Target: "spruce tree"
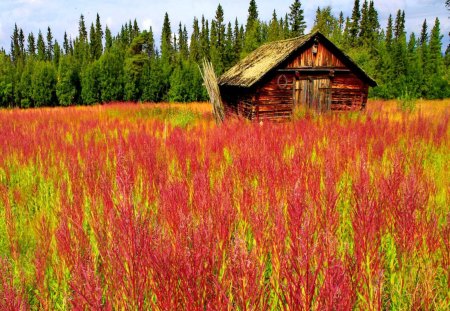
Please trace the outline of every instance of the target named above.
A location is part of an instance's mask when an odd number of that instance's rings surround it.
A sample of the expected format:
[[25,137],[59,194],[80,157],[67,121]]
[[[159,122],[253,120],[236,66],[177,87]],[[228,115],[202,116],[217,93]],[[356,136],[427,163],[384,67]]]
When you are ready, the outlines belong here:
[[173,55],[172,34],[170,22],[168,15],[166,11],[164,18],[163,26],[162,30],[161,39],[161,56],[162,60],[167,64],[165,65],[169,65]]
[[351,18],[351,21],[349,30],[350,42],[353,47],[357,42],[359,32],[360,28],[360,20],[361,16],[360,11],[360,5],[359,0],[355,0]]
[[270,42],[275,41],[280,39],[280,26],[279,24],[277,15],[275,10],[274,9],[272,16],[272,18],[269,24],[268,32],[268,36],[267,41]]
[[56,72],[54,67],[51,63],[44,61],[37,62],[33,72],[32,80],[33,98],[36,106],[52,106],[56,104],[57,97],[56,96]]
[[11,38],[11,57],[14,64],[16,64],[18,63],[20,58],[21,58],[21,50],[19,42],[19,30],[17,26],[17,24],[16,23],[13,31],[13,35]]
[[369,6],[367,0],[364,0],[361,11],[361,19],[360,26],[359,37],[362,43],[366,45],[369,44],[370,31],[371,31],[370,27],[369,12]]
[[36,54],[36,46],[34,34],[32,32],[28,35],[27,44],[27,51],[28,55],[33,56]]
[[387,50],[390,51],[392,45],[393,37],[393,22],[392,15],[389,15],[388,20],[388,22],[386,30],[386,38],[385,38]]
[[83,42],[87,41],[87,32],[85,24],[84,17],[83,15],[80,16],[79,25],[79,40]]
[[51,61],[53,58],[53,36],[50,27],[48,27],[47,34],[47,48],[46,46],[47,57],[46,59]]
[[80,88],[80,80],[78,71],[74,60],[71,55],[64,55],[60,60],[58,70],[58,76],[56,88],[56,93],[58,98],[59,104],[65,106],[78,103],[78,100]]
[[301,3],[299,0],[295,0],[293,4],[290,7],[289,20],[291,37],[295,37],[304,35],[304,32],[306,28],[306,24],[304,18],[304,12],[302,8],[301,7]]
[[244,56],[249,53],[255,49],[259,46],[261,42],[260,33],[261,28],[260,27],[260,22],[258,19],[258,13],[256,4],[255,0],[251,0],[248,11],[248,16],[245,31],[244,47],[243,50]]
[[199,63],[201,59],[200,42],[200,30],[198,20],[197,18],[194,18],[193,25],[193,30],[191,35],[189,51],[190,53],[190,60],[196,63]]
[[64,52],[67,56],[69,53],[69,43],[68,39],[67,34],[68,33],[64,32],[63,45]]
[[37,44],[37,59],[41,61],[43,61],[47,59],[47,55],[45,43],[41,32],[39,29]]
[[105,31],[105,49],[106,51],[110,50],[113,44],[113,40],[111,32],[108,26],[106,26]]

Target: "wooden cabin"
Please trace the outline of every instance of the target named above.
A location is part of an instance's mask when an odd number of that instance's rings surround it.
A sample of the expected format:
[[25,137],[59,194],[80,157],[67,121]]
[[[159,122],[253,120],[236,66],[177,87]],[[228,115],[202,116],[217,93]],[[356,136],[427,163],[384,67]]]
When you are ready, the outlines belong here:
[[319,31],[301,37],[268,43],[255,50],[222,75],[219,80],[219,86],[226,113],[233,113],[257,121],[267,119],[278,120],[289,119],[294,108],[301,105],[318,111],[337,110],[344,110],[355,111],[364,109],[367,101],[369,87],[377,85],[375,81],[364,72],[354,61],[323,35]]

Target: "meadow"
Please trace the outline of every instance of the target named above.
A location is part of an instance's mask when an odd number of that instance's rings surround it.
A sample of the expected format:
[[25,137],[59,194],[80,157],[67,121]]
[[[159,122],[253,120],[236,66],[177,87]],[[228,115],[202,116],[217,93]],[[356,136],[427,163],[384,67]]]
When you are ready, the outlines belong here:
[[202,103],[186,105],[122,104],[82,107],[0,110],[0,297],[0,310],[381,310],[450,310],[450,100],[429,102],[419,101],[414,112],[400,112],[396,102],[370,101],[366,112],[322,114],[300,112],[293,122],[256,124],[233,119],[217,127],[207,105]]

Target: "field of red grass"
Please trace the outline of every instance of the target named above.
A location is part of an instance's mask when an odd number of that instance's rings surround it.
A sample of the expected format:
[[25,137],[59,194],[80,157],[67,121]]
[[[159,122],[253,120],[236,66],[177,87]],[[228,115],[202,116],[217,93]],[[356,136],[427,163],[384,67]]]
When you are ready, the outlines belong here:
[[241,120],[231,120],[218,127],[214,122],[208,104],[115,104],[87,107],[0,110],[0,291],[0,310],[104,310],[224,310],[346,310],[350,309],[369,310],[450,310],[450,129],[450,101],[418,101],[413,112],[401,112],[396,102],[371,101],[364,113],[307,114],[291,122],[255,124]]

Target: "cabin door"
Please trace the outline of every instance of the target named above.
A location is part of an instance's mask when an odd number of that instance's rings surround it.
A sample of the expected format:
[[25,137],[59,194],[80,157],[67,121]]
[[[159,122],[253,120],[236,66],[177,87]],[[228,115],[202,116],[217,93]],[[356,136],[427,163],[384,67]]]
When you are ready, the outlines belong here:
[[296,79],[295,83],[294,94],[294,101],[295,105],[301,105],[305,107],[313,109],[319,112],[330,110],[331,106],[331,98],[330,79],[327,77],[304,77]]

